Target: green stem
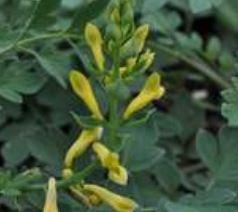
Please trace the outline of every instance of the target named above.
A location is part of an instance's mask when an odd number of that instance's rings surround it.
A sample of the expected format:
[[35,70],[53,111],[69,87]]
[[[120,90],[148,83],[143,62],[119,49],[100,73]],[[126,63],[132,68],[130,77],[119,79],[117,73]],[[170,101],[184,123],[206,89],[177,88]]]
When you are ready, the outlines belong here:
[[[78,184],[84,179],[92,173],[98,165],[98,161],[95,161],[91,163],[91,164],[81,171],[66,179],[61,180],[57,181],[57,188],[58,188],[62,189],[67,188],[73,185]],[[47,184],[45,183],[41,184],[38,184],[30,186],[32,187],[27,188],[27,190],[42,190],[47,188]]]
[[68,34],[63,32],[60,32],[56,33],[44,34],[39,36],[27,38],[16,42],[8,46],[1,51],[0,50],[0,55],[4,54],[18,47],[20,47],[24,45],[30,44],[40,40],[42,40],[56,38],[70,38],[79,39],[81,38],[77,35],[73,34]]
[[230,83],[228,82],[219,75],[217,74],[215,70],[214,70],[209,66],[202,61],[197,58],[190,58],[182,53],[182,52],[177,51],[158,43],[151,43],[151,45],[167,54],[176,58],[186,63],[195,69],[202,73],[215,82],[221,87],[224,88],[228,88],[230,87]]

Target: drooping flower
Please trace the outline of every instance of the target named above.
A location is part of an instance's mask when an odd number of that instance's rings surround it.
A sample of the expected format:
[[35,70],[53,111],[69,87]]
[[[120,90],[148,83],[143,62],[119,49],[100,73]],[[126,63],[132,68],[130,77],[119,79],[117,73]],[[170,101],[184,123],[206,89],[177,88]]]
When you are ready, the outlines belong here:
[[92,52],[97,66],[100,71],[102,71],[104,70],[104,66],[105,60],[102,49],[103,40],[100,32],[97,26],[91,23],[88,23],[85,28],[85,38],[87,42],[90,47]]
[[128,180],[128,176],[127,171],[122,165],[121,166],[119,160],[119,156],[117,153],[113,152],[112,152],[105,146],[102,143],[96,142],[92,145],[92,147],[94,151],[97,155],[100,160],[103,167],[107,169],[108,169],[108,176],[110,180],[121,185],[126,185]]
[[71,71],[70,74],[70,80],[72,87],[74,91],[85,103],[88,107],[89,109],[97,119],[102,120],[103,118],[103,116],[100,110],[93,91],[89,81],[88,80],[83,74],[77,71]]
[[65,160],[64,162],[65,168],[71,168],[75,159],[85,151],[92,143],[93,142],[98,140],[101,138],[103,129],[100,127],[99,127],[91,129],[85,130],[84,129],[78,138],[69,149],[67,153],[66,154]]
[[97,185],[91,184],[85,184],[83,188],[84,188],[84,190],[96,195],[97,196],[104,202],[111,206],[116,212],[133,212],[138,206],[136,202],[129,198],[121,196],[106,189]]
[[57,195],[56,186],[56,182],[54,178],[50,178],[48,184],[48,188],[46,196],[45,204],[44,207],[43,212],[58,212],[57,201]]
[[152,101],[159,98],[164,95],[165,89],[160,83],[160,75],[156,73],[152,73],[148,78],[144,86],[139,94],[134,98],[126,109],[123,115],[123,118],[126,119],[130,118],[133,114],[146,106]]

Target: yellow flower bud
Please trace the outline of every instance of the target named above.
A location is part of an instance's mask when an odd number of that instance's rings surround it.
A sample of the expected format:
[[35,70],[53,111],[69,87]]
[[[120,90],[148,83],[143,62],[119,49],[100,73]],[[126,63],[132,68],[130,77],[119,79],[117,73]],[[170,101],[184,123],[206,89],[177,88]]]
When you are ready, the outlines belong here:
[[92,142],[99,140],[101,138],[103,129],[100,127],[92,129],[85,130],[84,129],[78,138],[69,149],[67,153],[66,154],[65,160],[64,162],[65,168],[71,168],[75,159],[84,152],[86,151],[86,150]]
[[120,212],[133,212],[138,206],[136,202],[129,198],[124,197],[114,193],[102,187],[92,184],[85,184],[83,188],[87,191],[98,196],[101,200],[111,206],[115,211]]
[[110,151],[107,147],[102,144],[98,142],[95,142],[92,147],[94,151],[97,155],[100,160],[103,167],[108,169],[108,176],[110,180],[121,185],[126,185],[128,180],[128,176],[127,171],[124,167],[120,165],[119,159],[119,155],[116,153]]
[[88,196],[88,198],[91,204],[94,205],[99,205],[101,203],[101,199],[96,195],[94,194],[92,194]]
[[139,60],[139,63],[143,63],[142,64],[143,67],[141,67],[145,70],[148,69],[154,60],[155,54],[153,51],[152,53],[150,49],[148,49],[145,51],[146,52],[142,54]]
[[135,57],[131,57],[133,58],[129,58],[126,63],[127,65],[126,64],[127,68],[127,69],[132,70],[130,69],[134,69],[133,68],[136,64],[137,58]]
[[90,23],[88,23],[85,28],[85,38],[88,44],[89,45],[94,56],[94,58],[96,62],[96,64],[99,70],[103,71],[104,69],[104,65],[105,61],[102,49],[103,40],[100,32],[97,26],[94,25]]
[[133,35],[131,39],[129,40],[122,46],[121,51],[121,55],[125,57],[126,56],[136,55],[140,53],[142,50],[144,46],[146,38],[147,38],[149,31],[149,25],[145,24],[137,28]]
[[126,168],[120,165],[116,166],[118,167],[114,167],[114,169],[110,169],[108,173],[108,178],[112,181],[120,185],[127,185],[128,179],[128,174]]
[[149,25],[147,24],[145,24],[137,28],[133,36],[133,37],[135,44],[139,45],[138,46],[138,48],[137,46],[139,52],[141,52],[144,46],[146,38],[147,38],[149,31]]
[[46,196],[45,204],[44,207],[43,212],[58,212],[57,201],[57,195],[56,186],[56,182],[54,178],[50,178],[48,184],[48,188]]
[[72,169],[68,168],[65,168],[64,170],[63,168],[62,175],[64,179],[70,178],[73,174],[73,173]]
[[110,16],[111,20],[116,23],[120,23],[120,12],[118,8],[114,8],[111,13]]
[[103,118],[102,114],[100,110],[91,86],[90,83],[86,77],[81,73],[77,71],[71,71],[70,74],[70,80],[72,87],[74,91],[85,103],[88,107],[89,109],[97,119],[102,120]]
[[92,202],[91,202],[90,198],[83,193],[82,188],[81,188],[78,186],[70,186],[70,192],[72,193],[74,197],[80,201],[81,201],[87,206],[90,208],[91,207],[91,203],[94,203]]
[[164,95],[165,89],[164,87],[160,85],[160,75],[156,73],[152,73],[148,78],[143,88],[139,94],[135,97],[126,109],[123,115],[123,118],[126,119],[130,118],[134,113],[143,108],[147,105],[152,101],[159,98]]

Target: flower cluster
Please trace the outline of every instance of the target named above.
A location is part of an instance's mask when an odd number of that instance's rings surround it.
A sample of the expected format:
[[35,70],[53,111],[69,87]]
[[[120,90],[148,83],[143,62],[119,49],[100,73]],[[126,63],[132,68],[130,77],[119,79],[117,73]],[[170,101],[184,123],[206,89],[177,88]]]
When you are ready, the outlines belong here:
[[[117,104],[120,99],[111,91],[113,87],[120,89],[121,84],[126,85],[130,82],[136,79],[137,76],[143,75],[152,63],[154,58],[154,53],[149,49],[143,51],[145,42],[149,32],[149,25],[143,25],[135,28],[133,20],[133,16],[132,7],[130,1],[124,1],[109,9],[109,25],[106,29],[106,33],[103,37],[101,32],[97,26],[92,23],[88,23],[85,27],[85,39],[91,51],[91,55],[94,59],[93,65],[95,72],[94,76],[105,89],[110,98],[107,98]],[[69,78],[73,90],[77,95],[85,104],[91,113],[92,118],[98,120],[98,126],[83,129],[78,137],[67,152],[64,161],[63,178],[67,179],[73,176],[75,160],[90,148],[101,165],[107,172],[108,179],[117,184],[125,186],[128,182],[128,171],[123,165],[120,160],[120,150],[116,150],[104,142],[104,138],[105,122],[113,126],[112,130],[116,130],[118,125],[131,119],[139,111],[147,106],[154,100],[161,98],[164,94],[165,90],[161,83],[160,75],[155,72],[149,75],[138,95],[127,103],[127,99],[123,100],[126,105],[121,113],[115,106],[109,113],[109,119],[106,112],[102,110],[98,102],[89,78],[81,71],[74,70],[70,72]],[[96,205],[103,202],[109,205],[117,212],[133,212],[137,206],[136,202],[129,198],[117,194],[99,185],[86,183],[86,178],[82,181],[75,185],[70,186],[70,190],[74,195],[78,197],[88,206]],[[55,181],[50,178],[49,188],[44,212],[57,212],[57,207],[55,203],[47,203],[47,201],[56,201]],[[106,139],[113,139],[114,134],[112,132],[112,136]],[[110,57],[106,57],[106,52]],[[107,41],[102,38],[106,37]]]

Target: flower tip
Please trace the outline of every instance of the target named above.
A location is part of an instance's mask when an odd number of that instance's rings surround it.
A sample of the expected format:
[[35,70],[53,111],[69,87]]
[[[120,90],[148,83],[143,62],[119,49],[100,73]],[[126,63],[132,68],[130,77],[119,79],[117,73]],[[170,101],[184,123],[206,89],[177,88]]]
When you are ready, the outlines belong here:
[[136,31],[135,34],[136,37],[141,40],[145,40],[149,33],[149,26],[148,24],[144,24],[144,25],[139,26]]
[[102,43],[102,39],[101,34],[97,26],[91,23],[87,23],[85,29],[85,38],[89,45],[101,44]]
[[55,178],[51,177],[48,182],[48,191],[47,189],[46,199],[43,212],[58,212],[57,201],[57,195],[56,186],[56,182]]

